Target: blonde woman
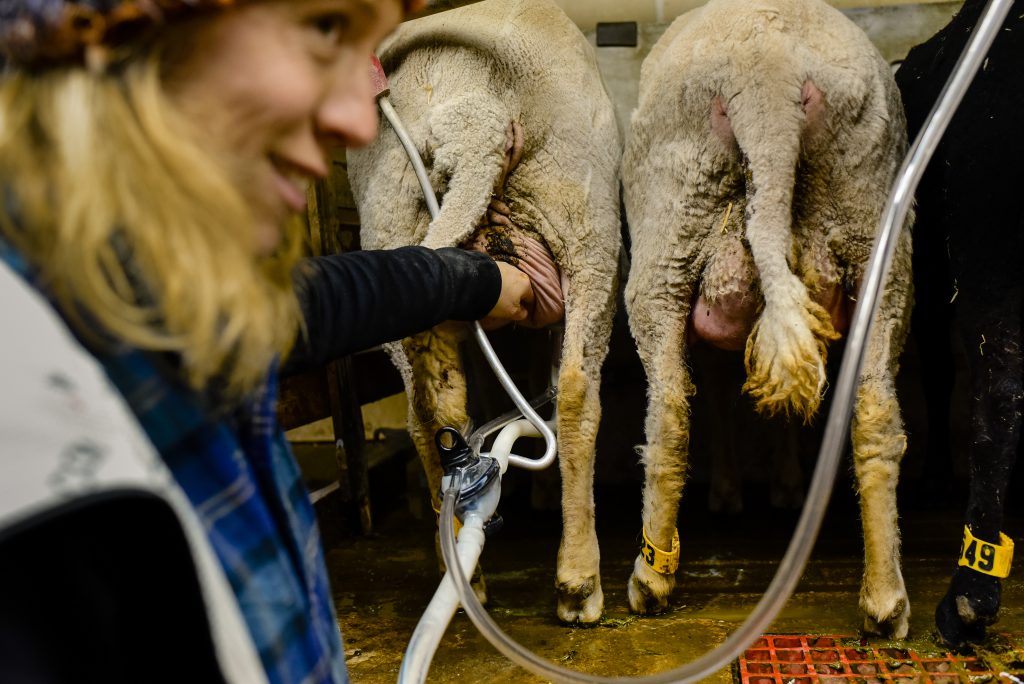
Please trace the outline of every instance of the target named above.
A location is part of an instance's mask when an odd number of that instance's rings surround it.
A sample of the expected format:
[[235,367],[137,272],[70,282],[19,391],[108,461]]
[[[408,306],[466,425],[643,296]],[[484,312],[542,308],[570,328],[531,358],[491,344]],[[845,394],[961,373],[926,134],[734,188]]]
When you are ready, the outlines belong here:
[[[228,0],[0,0],[0,46],[8,61],[0,92],[0,268],[45,298],[120,394],[197,512],[233,590],[270,682],[338,682],[347,678],[313,511],[274,415],[276,376],[453,319],[523,320],[532,304],[532,287],[522,272],[477,253],[416,248],[302,260],[294,215],[304,210],[307,182],[327,174],[326,147],[365,145],[376,134],[377,121],[367,67],[372,50],[417,0]],[[68,615],[54,616],[53,624],[87,625],[73,636],[112,652],[106,666],[131,670],[126,644],[161,620],[132,604],[144,599],[110,578],[123,563],[83,553],[65,560],[84,581],[65,587]],[[117,521],[75,530],[67,549],[110,548],[111,527],[139,528],[138,521]],[[152,545],[127,541],[118,547],[133,566],[160,565]],[[150,671],[122,677],[134,681],[164,681],[173,668],[155,661]],[[18,558],[17,564],[23,594],[34,592],[31,558]],[[121,681],[112,669],[100,678],[83,662],[75,681]],[[14,447],[0,439],[0,479],[4,479],[5,451]],[[89,610],[103,615],[89,631]],[[0,642],[9,626],[0,610]],[[126,628],[124,619],[152,621]],[[22,334],[5,326],[0,336]]]

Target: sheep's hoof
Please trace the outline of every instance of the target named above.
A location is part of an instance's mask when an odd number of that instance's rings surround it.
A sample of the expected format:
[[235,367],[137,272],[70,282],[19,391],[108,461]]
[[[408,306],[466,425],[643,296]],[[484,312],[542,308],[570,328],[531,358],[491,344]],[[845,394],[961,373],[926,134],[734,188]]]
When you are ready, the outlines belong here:
[[630,578],[627,589],[628,600],[631,611],[638,614],[653,614],[666,611],[668,604],[668,599],[675,585],[675,576],[658,573],[648,566],[641,556],[637,556],[634,566],[634,570]]
[[909,600],[901,581],[899,590],[894,590],[883,600],[871,599],[862,594],[860,604],[865,615],[864,624],[864,633],[878,635],[897,640],[901,640],[907,637],[909,630],[910,607]]
[[951,593],[947,593],[937,606],[935,616],[937,629],[941,638],[949,647],[959,650],[969,645],[983,641],[986,635],[985,626],[980,624],[968,624],[963,621],[958,613],[956,600],[952,598]]
[[[488,598],[485,578],[479,565],[478,564],[470,580],[470,584],[473,591],[479,601],[482,605],[486,606],[488,602]],[[442,577],[446,571],[441,572]]]
[[987,626],[996,622],[1001,599],[1001,582],[996,578],[979,573],[959,566],[954,573],[949,590],[936,608],[936,625],[943,640],[949,645],[955,648],[960,648],[969,643],[976,643],[984,639]]
[[599,576],[594,575],[577,582],[558,582],[556,586],[558,597],[557,613],[560,620],[568,624],[594,624],[599,620],[603,612],[603,594]]
[[486,583],[481,567],[478,564],[470,581],[471,587],[475,595],[482,605],[487,606],[488,598]]

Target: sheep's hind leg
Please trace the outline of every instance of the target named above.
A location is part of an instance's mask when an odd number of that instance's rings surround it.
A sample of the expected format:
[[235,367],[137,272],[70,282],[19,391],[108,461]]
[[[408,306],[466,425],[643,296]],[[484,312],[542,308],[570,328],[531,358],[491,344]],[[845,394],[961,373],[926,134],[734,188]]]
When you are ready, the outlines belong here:
[[[1022,305],[1024,292],[1020,286],[1000,292],[999,298],[991,299],[991,291],[986,288],[983,296],[973,297],[966,291],[961,304],[959,322],[967,353],[970,372],[972,441],[969,454],[970,480],[968,504],[965,521],[975,539],[999,545],[1006,497],[1020,439],[1024,406],[1024,359],[1022,355]],[[936,623],[941,636],[949,645],[957,647],[984,639],[986,627],[996,622],[1001,596],[1000,578],[958,564],[954,570],[949,590],[936,609]],[[992,571],[994,558],[979,560],[979,567]],[[963,549],[969,561],[980,551],[976,544],[973,550]]]
[[[434,437],[440,428],[450,426],[462,431],[469,423],[466,408],[466,384],[458,348],[461,332],[457,324],[444,324],[433,329],[404,340],[402,345],[411,372],[406,383],[410,401],[410,432],[425,472],[434,511],[440,511],[440,499],[439,495],[442,471]],[[485,603],[487,599],[485,582],[478,565],[474,572],[471,583],[478,598]],[[441,573],[447,571],[440,553],[439,534],[435,532],[435,548]]]
[[[649,382],[649,402],[645,428],[647,441],[643,455],[645,470],[642,524],[651,545],[666,553],[678,552],[674,542],[679,502],[684,482],[689,440],[689,398],[694,391],[685,362],[686,327],[689,314],[689,296],[682,296],[672,310],[636,311],[645,301],[630,309],[631,322],[641,320],[649,322],[648,326],[634,326],[634,333]],[[657,570],[650,562],[657,564],[658,556],[647,546],[636,559],[628,585],[629,608],[635,613],[652,613],[665,609],[675,584],[675,569],[669,564]],[[658,301],[652,297],[646,301]]]
[[595,528],[594,489],[595,444],[601,412],[599,391],[601,366],[607,351],[614,309],[615,283],[613,277],[604,277],[595,282],[571,282],[558,390],[559,462],[562,480],[563,531],[557,562],[556,588],[558,595],[557,615],[563,622],[590,624],[597,622],[603,611],[603,594],[600,578],[600,552]]
[[865,615],[865,632],[887,635],[897,639],[906,638],[909,626],[910,606],[900,565],[900,541],[896,494],[900,465],[907,443],[895,386],[898,355],[905,339],[910,299],[909,266],[909,236],[905,236],[894,270],[906,264],[906,280],[891,277],[867,347],[852,427],[852,440],[865,547],[865,566],[860,595],[860,606]]

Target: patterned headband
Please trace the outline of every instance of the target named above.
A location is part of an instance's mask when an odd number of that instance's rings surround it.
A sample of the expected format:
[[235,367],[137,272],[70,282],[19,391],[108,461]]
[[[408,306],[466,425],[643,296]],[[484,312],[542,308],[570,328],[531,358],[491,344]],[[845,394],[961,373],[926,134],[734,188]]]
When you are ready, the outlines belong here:
[[[217,10],[239,4],[246,0],[0,0],[0,50],[11,64],[26,67],[34,67],[71,61],[83,62],[94,68],[102,69],[110,59],[110,50],[126,41],[141,30],[164,23],[168,20],[189,12]],[[425,3],[421,0],[402,0],[406,13],[420,9]]]

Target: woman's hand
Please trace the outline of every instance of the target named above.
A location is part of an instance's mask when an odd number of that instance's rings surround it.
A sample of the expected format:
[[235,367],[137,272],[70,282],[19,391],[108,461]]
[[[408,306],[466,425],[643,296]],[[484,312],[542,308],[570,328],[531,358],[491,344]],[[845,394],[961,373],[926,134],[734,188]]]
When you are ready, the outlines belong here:
[[534,294],[530,279],[519,269],[505,262],[497,261],[497,265],[501,274],[502,281],[501,292],[497,303],[487,316],[479,322],[485,330],[493,330],[501,327],[512,321],[523,321],[528,317],[534,302]]

